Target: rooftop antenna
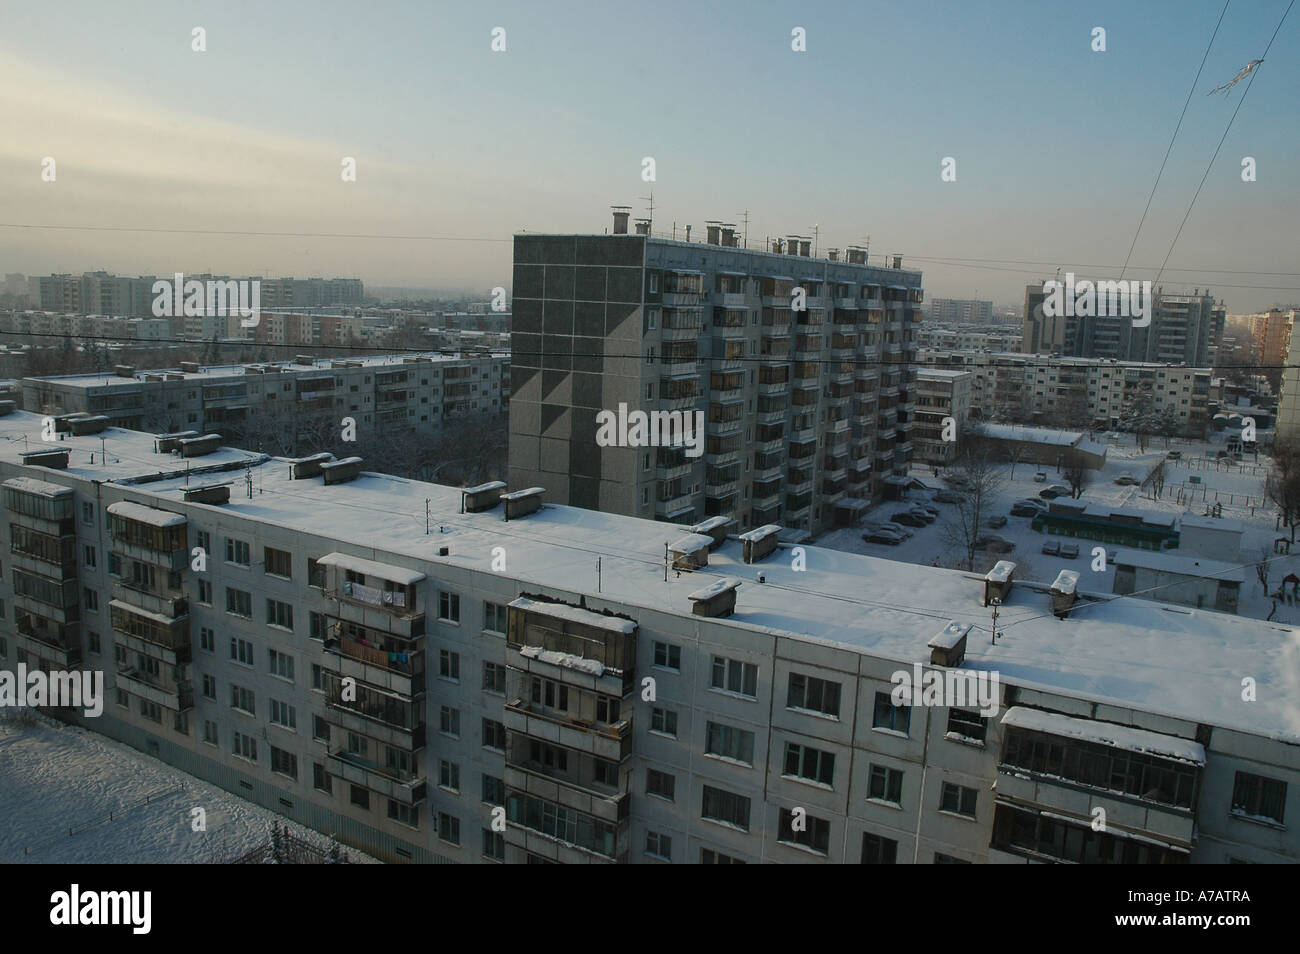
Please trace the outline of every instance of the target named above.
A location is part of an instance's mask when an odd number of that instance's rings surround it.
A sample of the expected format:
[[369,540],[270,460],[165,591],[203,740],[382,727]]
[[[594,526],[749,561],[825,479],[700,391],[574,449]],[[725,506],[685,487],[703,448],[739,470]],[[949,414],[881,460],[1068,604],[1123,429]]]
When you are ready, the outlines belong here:
[[812,257],[817,257],[817,251],[819,236],[819,223],[815,223],[810,227],[814,232],[812,253]]
[[744,247],[748,250],[748,240],[747,236],[750,211],[746,209],[740,214],[743,216],[744,228]]
[[648,213],[651,225],[650,224],[651,231],[653,228],[654,204],[654,193],[652,188],[648,196],[640,196],[639,198],[648,201]]
[[991,645],[996,645],[996,638],[1000,635],[997,628],[998,610],[1002,601],[1000,597],[994,597],[989,601],[992,608],[992,628]]

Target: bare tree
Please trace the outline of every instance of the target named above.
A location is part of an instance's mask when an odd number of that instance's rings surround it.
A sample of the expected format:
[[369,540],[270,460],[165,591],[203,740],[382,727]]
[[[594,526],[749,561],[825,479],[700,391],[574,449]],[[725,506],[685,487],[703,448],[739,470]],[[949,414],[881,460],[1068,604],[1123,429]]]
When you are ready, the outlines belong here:
[[1072,498],[1077,499],[1082,496],[1084,487],[1087,482],[1087,474],[1088,470],[1084,456],[1081,452],[1073,448],[1065,453],[1063,467],[1061,472],[1064,480],[1070,488]]
[[1264,496],[1278,508],[1283,526],[1290,528],[1290,540],[1294,545],[1297,523],[1300,519],[1300,450],[1287,447],[1276,450],[1273,460],[1273,467],[1263,484]]
[[1268,548],[1261,548],[1259,552],[1259,559],[1255,565],[1256,573],[1262,588],[1262,594],[1266,599],[1269,595],[1268,582],[1268,577],[1271,555]]
[[984,535],[983,525],[1005,480],[997,459],[996,445],[983,436],[978,430],[967,429],[958,437],[959,456],[949,468],[949,473],[961,482],[959,492],[963,499],[950,510],[944,522],[944,532],[949,543],[965,556],[965,567],[971,570],[974,566],[979,538]]

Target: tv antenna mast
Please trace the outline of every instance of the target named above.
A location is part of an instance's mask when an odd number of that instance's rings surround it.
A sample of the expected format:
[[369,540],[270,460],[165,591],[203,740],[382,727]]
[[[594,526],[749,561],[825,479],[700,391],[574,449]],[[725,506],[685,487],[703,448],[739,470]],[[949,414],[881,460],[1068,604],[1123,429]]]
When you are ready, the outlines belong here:
[[748,246],[747,235],[750,210],[746,209],[740,214],[743,216],[744,230],[744,246],[747,250]]
[[654,202],[654,193],[652,188],[648,196],[639,196],[640,199],[648,201],[648,214],[650,222],[650,229],[653,230],[653,220],[655,203]]

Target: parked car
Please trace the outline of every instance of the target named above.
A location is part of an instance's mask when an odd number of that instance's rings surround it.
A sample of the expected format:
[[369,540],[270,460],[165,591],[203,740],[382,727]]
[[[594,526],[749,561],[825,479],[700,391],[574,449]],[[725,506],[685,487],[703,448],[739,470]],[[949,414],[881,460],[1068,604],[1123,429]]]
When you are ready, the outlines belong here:
[[918,528],[927,526],[928,521],[917,515],[908,511],[899,511],[890,516],[890,520],[895,523]]
[[1060,545],[1060,556],[1069,559],[1074,559],[1078,557],[1079,553],[1079,548],[1077,544],[1071,543]]
[[871,532],[882,530],[892,533],[905,539],[912,537],[916,531],[900,524],[886,521],[864,524],[864,530]]
[[1037,471],[1033,476],[1033,481],[1042,483],[1047,481],[1047,476],[1046,472],[1042,471]]
[[1010,512],[1011,516],[1024,517],[1035,517],[1044,512],[1044,507],[1022,501],[1012,505]]
[[908,509],[914,512],[925,512],[936,518],[941,514],[940,510],[933,505],[922,502],[918,502]]
[[862,534],[862,539],[867,542],[878,543],[890,545],[898,545],[905,539],[899,535],[881,529]]
[[1038,493],[1040,497],[1046,499],[1054,499],[1060,496],[1069,496],[1071,492],[1068,486],[1057,484],[1053,484]]
[[1060,554],[1061,550],[1060,542],[1055,540],[1049,540],[1042,545],[1041,552],[1043,555],[1056,556]]
[[950,490],[939,490],[933,496],[932,500],[937,503],[959,504],[965,499],[962,495]]
[[1130,472],[1124,472],[1115,478],[1114,483],[1118,485],[1135,485],[1139,483]]
[[1005,527],[1008,522],[1006,516],[996,515],[988,519],[987,523],[990,528],[997,529]]
[[1000,553],[1011,552],[1014,548],[1014,543],[1007,539],[998,535],[989,534],[979,537],[976,541],[976,549]]
[[1182,456],[1180,451],[1173,450],[1167,453],[1167,458],[1171,460],[1179,460]]
[[953,487],[962,488],[969,486],[970,480],[962,474],[949,474],[942,478],[944,482]]
[[921,519],[925,525],[937,520],[937,516],[926,510],[920,509],[912,509],[906,512]]

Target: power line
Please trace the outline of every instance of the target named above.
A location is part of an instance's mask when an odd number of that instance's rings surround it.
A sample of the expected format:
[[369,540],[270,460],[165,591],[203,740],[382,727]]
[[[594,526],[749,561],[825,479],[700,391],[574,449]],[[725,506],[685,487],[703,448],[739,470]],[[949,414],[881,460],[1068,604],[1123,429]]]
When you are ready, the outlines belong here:
[[[1158,282],[1198,198],[1231,127],[1247,96],[1255,78],[1260,70],[1257,69],[1251,72],[1247,86],[1238,102],[1200,181],[1165,257],[1160,270],[1154,281]],[[1295,1],[1291,0],[1267,45],[1261,60],[1265,59]]]
[[1127,268],[1159,183],[1193,94],[1197,86],[1210,51],[1231,0],[1226,0],[1195,76],[1188,92],[1187,97],[1154,182],[1120,274],[1122,280]]

